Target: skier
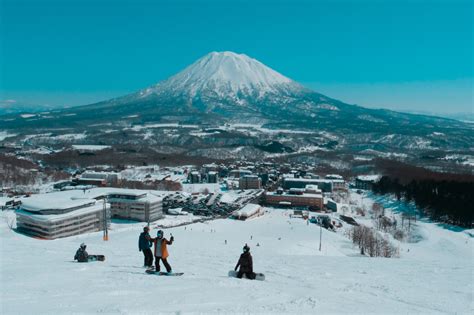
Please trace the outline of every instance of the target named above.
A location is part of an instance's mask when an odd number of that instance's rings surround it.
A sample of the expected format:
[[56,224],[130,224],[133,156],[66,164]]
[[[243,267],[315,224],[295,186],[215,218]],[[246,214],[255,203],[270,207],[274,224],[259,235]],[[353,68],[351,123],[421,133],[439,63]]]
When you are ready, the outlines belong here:
[[80,246],[80,247],[76,252],[75,257],[74,255],[74,260],[76,260],[79,262],[88,262],[89,260],[88,261],[89,256],[86,250],[86,246],[83,242]]
[[152,267],[153,261],[153,254],[151,250],[152,243],[153,239],[150,237],[149,232],[149,227],[147,226],[143,228],[143,232],[140,234],[139,239],[139,251],[142,251],[144,256],[144,266],[147,267]]
[[172,269],[167,260],[167,258],[169,255],[167,249],[167,245],[171,245],[174,241],[174,237],[172,235],[169,241],[165,238],[164,239],[164,234],[162,230],[158,230],[157,233],[157,237],[153,239],[152,240],[154,244],[155,262],[156,273],[160,271],[160,260],[162,260],[165,267],[168,273],[172,273]]
[[234,269],[236,272],[240,265],[240,269],[237,274],[237,278],[241,278],[244,274],[247,278],[252,280],[255,279],[256,275],[253,271],[253,264],[252,257],[250,253],[250,248],[246,243],[243,248],[243,252],[240,257],[238,262]]

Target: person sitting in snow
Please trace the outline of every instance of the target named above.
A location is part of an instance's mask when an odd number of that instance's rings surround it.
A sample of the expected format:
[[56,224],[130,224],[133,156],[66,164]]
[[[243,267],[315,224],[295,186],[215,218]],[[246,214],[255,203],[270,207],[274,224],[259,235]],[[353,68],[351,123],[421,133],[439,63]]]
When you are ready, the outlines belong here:
[[89,255],[88,254],[86,250],[86,246],[83,242],[80,246],[80,247],[76,252],[75,257],[74,255],[74,260],[76,260],[79,262],[88,262]]
[[237,274],[237,278],[242,278],[243,274],[247,278],[252,280],[256,278],[256,274],[253,271],[253,262],[252,257],[250,253],[250,248],[246,243],[243,248],[243,252],[240,257],[234,270],[235,270],[236,272],[240,265],[240,269]]
[[142,251],[144,255],[144,266],[147,267],[152,267],[153,261],[153,254],[151,250],[152,243],[153,239],[150,237],[149,232],[149,227],[147,226],[143,228],[143,232],[140,234],[139,239],[139,251]]
[[164,236],[163,230],[159,230],[158,232],[157,230],[157,237],[153,239],[152,240],[154,244],[155,264],[156,273],[160,271],[160,260],[162,261],[168,273],[172,273],[172,269],[167,260],[167,258],[169,254],[167,250],[167,245],[171,245],[174,241],[174,237],[172,236],[171,235],[170,240],[168,240],[162,236]]

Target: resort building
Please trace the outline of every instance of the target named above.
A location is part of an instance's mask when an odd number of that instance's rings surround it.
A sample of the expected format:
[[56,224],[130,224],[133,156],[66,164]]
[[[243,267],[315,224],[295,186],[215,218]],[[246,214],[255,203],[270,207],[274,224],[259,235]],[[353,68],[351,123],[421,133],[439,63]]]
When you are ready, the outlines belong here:
[[157,220],[163,217],[162,197],[159,197],[146,192],[140,191],[128,190],[124,192],[112,192],[108,194],[108,202],[110,202],[112,217],[147,222]]
[[93,199],[76,199],[56,193],[35,195],[23,200],[20,209],[16,211],[17,223],[17,230],[26,234],[45,239],[52,239],[80,234],[88,232],[103,230],[105,220],[109,225],[110,215],[110,209],[104,202]]
[[255,175],[246,175],[242,177],[240,177],[239,182],[239,189],[261,189],[261,182],[262,182],[261,178]]
[[163,211],[162,202],[164,193],[129,189],[107,188],[95,188],[88,190],[72,190],[34,195],[23,199],[20,209],[16,211],[18,231],[33,236],[46,239],[52,239],[103,230],[106,222],[108,226],[111,217],[147,222],[153,221],[163,217]]

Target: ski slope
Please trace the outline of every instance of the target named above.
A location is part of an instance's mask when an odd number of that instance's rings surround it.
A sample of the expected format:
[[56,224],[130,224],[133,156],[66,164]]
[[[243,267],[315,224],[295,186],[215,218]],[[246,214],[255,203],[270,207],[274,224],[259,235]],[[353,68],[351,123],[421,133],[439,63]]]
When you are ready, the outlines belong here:
[[[465,232],[454,232],[431,223],[417,222],[417,229],[424,239],[416,244],[400,244],[401,258],[378,258],[360,257],[359,252],[343,234],[323,230],[322,251],[318,251],[320,227],[297,218],[290,218],[287,211],[268,209],[265,215],[249,221],[237,221],[224,219],[166,229],[165,238],[174,235],[175,243],[168,247],[170,254],[169,261],[174,271],[185,273],[180,277],[162,277],[145,274],[142,253],[138,251],[138,236],[144,225],[140,223],[114,223],[109,234],[110,240],[104,243],[101,232],[50,241],[37,240],[17,233],[7,227],[13,213],[3,212],[0,227],[1,239],[0,314],[147,314],[170,313],[293,313],[297,314],[354,313],[410,313],[436,314],[442,313],[473,314],[473,238]],[[249,244],[254,260],[254,271],[266,273],[266,281],[241,280],[227,277],[227,273],[234,267],[245,243]],[[72,261],[75,252],[81,242],[86,242],[89,254],[105,254],[107,261],[82,264]],[[156,235],[157,228],[152,228],[151,235]]]

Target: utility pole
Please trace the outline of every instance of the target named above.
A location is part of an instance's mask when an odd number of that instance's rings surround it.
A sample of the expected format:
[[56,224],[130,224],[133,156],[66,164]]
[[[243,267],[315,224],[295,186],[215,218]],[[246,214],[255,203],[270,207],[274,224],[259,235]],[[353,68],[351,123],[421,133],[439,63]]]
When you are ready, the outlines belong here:
[[319,251],[321,251],[322,245],[322,222],[320,222],[320,240],[319,247]]
[[108,225],[107,223],[108,219],[107,212],[107,208],[106,201],[107,197],[104,196],[103,203],[103,239],[104,241],[108,241]]

